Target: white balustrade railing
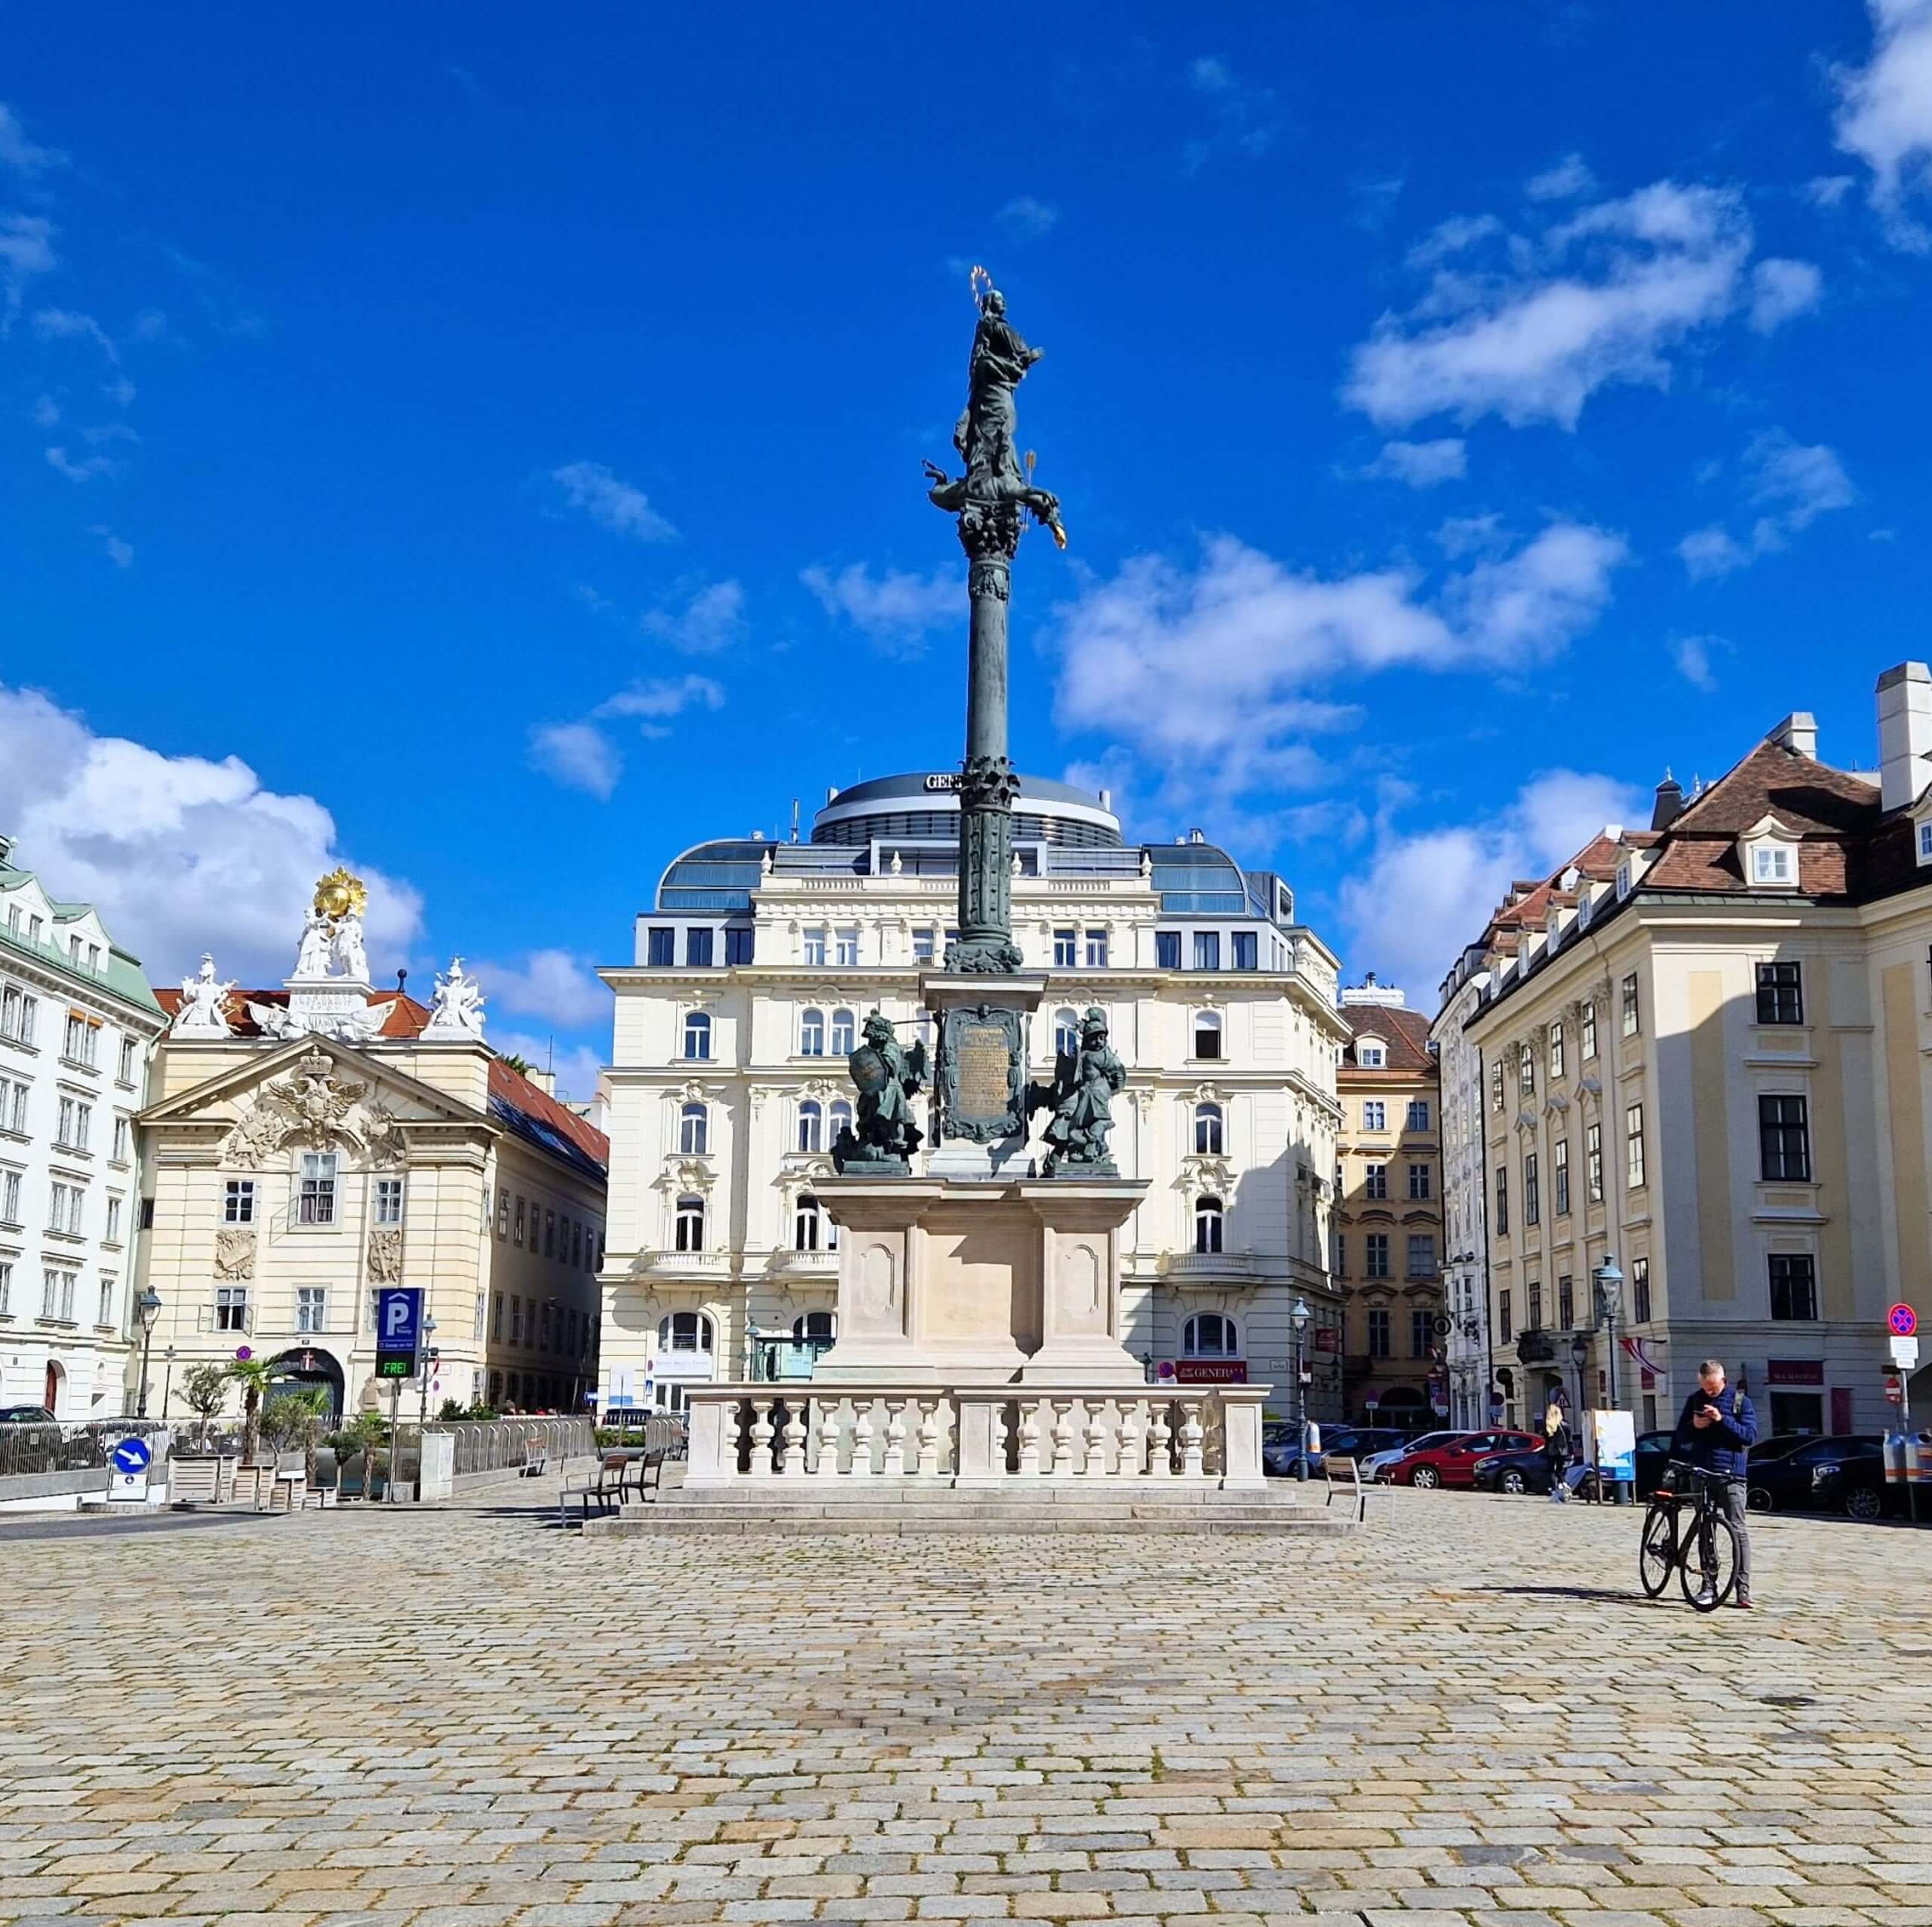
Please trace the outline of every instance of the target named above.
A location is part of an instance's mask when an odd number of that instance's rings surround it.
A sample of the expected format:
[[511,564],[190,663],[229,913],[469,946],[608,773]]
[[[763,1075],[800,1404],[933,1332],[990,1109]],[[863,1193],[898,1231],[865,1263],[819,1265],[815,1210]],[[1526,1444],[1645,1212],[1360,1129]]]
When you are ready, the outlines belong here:
[[1261,1487],[1261,1429],[1267,1385],[1148,1388],[828,1383],[719,1385],[688,1387],[690,1444],[686,1487],[694,1489],[810,1480],[850,1490],[857,1481],[906,1481],[1016,1490],[1030,1483],[1172,1482],[1228,1489]]

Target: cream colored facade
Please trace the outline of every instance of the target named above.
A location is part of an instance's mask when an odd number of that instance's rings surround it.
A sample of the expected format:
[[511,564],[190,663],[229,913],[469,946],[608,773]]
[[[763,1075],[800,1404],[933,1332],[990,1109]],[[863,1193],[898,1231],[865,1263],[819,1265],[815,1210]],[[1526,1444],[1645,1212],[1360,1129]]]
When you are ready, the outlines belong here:
[[[290,1379],[333,1388],[352,1408],[375,1402],[373,1293],[382,1285],[419,1286],[439,1355],[426,1398],[432,1416],[444,1401],[579,1410],[594,1379],[598,1294],[594,1282],[604,1222],[602,1174],[536,1146],[518,1128],[540,1098],[480,1042],[381,1040],[355,1046],[319,1038],[164,1040],[143,1119],[152,1223],[143,1238],[139,1281],[163,1302],[152,1334],[151,1410],[177,1415],[186,1370],[247,1347],[284,1362]],[[424,1388],[405,1388],[405,1410],[413,1416]]]
[[[838,1259],[812,1187],[832,1170],[828,1150],[853,1096],[844,1063],[859,1024],[874,1007],[932,1048],[918,979],[942,953],[954,904],[956,827],[921,777],[863,784],[833,798],[811,843],[707,845],[671,866],[653,910],[637,919],[635,963],[602,972],[617,995],[611,1102],[611,1230],[601,1341],[604,1398],[677,1404],[680,1382],[751,1375],[756,1334],[821,1343],[832,1335]],[[1339,1307],[1325,1266],[1337,1119],[1335,959],[1292,914],[1292,897],[1276,878],[1246,877],[1206,843],[1127,848],[1103,802],[1031,779],[1020,802],[1014,921],[1022,950],[1052,977],[1031,1035],[1035,1077],[1051,1079],[1056,1032],[1092,1005],[1103,1009],[1131,1082],[1114,1106],[1113,1155],[1123,1174],[1151,1183],[1122,1235],[1126,1344],[1150,1370],[1289,1382],[1292,1304],[1304,1297],[1316,1329],[1339,1333]],[[1316,1417],[1339,1411],[1338,1336],[1310,1397]],[[708,962],[688,963],[693,930]]]

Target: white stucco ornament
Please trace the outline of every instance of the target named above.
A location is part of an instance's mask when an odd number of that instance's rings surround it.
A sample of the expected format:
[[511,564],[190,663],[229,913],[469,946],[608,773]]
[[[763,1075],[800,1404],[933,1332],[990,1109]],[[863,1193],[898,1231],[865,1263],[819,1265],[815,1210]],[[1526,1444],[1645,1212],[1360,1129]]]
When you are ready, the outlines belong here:
[[226,1037],[232,1033],[226,1012],[226,1000],[236,988],[235,982],[218,980],[211,953],[203,953],[196,976],[181,982],[182,1002],[172,1026],[177,1036],[186,1036]]
[[484,1036],[485,1001],[477,980],[465,973],[461,956],[453,957],[448,971],[436,974],[429,1023],[422,1034],[426,1039],[453,1039],[481,1042]]

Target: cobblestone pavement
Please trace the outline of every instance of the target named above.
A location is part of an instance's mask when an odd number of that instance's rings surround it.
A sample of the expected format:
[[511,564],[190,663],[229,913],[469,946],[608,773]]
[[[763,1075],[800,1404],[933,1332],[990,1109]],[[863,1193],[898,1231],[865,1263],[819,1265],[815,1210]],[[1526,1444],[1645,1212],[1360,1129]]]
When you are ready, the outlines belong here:
[[1760,1609],[1697,1618],[1676,1598],[1648,1605],[1634,1588],[1637,1514],[1445,1493],[1393,1495],[1353,1541],[1116,1537],[582,1541],[541,1526],[524,1488],[501,1502],[432,1514],[315,1513],[243,1530],[0,1542],[0,1922],[309,1923],[324,1927],[788,1920],[1269,1921],[1307,1927],[1932,1926],[1932,1533],[1776,1519],[1757,1531]]

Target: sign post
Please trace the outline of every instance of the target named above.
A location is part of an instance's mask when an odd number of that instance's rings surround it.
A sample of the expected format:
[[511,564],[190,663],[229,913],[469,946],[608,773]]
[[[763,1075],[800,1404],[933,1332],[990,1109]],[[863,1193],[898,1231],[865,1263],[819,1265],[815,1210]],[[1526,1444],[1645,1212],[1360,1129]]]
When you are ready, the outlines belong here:
[[112,1450],[110,1461],[110,1477],[107,1496],[109,1502],[146,1505],[152,1452],[146,1438],[133,1435],[119,1440]]
[[377,1349],[374,1376],[389,1384],[391,1410],[390,1456],[385,1500],[395,1504],[399,1458],[399,1401],[402,1382],[416,1376],[423,1336],[423,1291],[419,1287],[386,1287],[376,1293]]
[[1900,1302],[1889,1307],[1887,1318],[1893,1374],[1887,1376],[1886,1398],[1900,1405],[1900,1431],[1904,1449],[1903,1455],[1909,1518],[1915,1526],[1918,1519],[1918,1482],[1913,1479],[1914,1458],[1910,1416],[1909,1379],[1918,1361],[1918,1318],[1915,1309],[1909,1304]]

